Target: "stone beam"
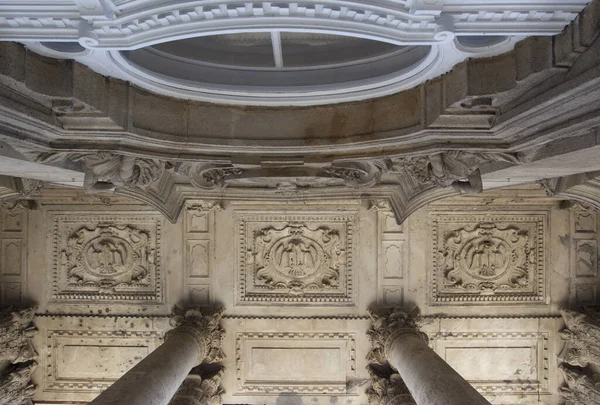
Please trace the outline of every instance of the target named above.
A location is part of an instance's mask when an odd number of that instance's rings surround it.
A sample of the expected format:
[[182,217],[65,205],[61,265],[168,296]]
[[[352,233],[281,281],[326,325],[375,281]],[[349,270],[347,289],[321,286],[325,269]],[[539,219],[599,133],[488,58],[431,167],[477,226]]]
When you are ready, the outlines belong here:
[[48,165],[30,161],[26,156],[17,151],[5,142],[0,142],[0,175],[38,180],[58,184],[83,187],[84,173],[76,170],[64,168],[52,165]]

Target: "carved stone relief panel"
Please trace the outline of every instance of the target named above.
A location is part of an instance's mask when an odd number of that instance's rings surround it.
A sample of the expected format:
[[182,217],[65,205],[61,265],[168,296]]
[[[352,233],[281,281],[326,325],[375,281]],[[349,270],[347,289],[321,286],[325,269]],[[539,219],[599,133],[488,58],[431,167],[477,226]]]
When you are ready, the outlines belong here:
[[90,401],[161,344],[166,329],[170,329],[167,317],[157,317],[153,318],[135,317],[53,316],[37,316],[34,323],[40,331],[34,342],[39,351],[38,361],[39,366],[32,376],[37,387],[34,399],[38,401]]
[[161,238],[162,216],[153,214],[138,215],[121,213],[112,215],[100,215],[80,212],[67,215],[52,215],[53,249],[53,268],[51,299],[55,301],[82,301],[97,300],[151,302],[160,303],[163,299],[163,277],[161,273]]
[[432,231],[434,252],[431,279],[430,302],[435,305],[454,303],[477,303],[487,302],[506,303],[545,303],[545,240],[546,214],[497,214],[443,213],[432,213]]
[[585,208],[576,203],[571,210],[572,233],[571,254],[571,293],[570,299],[572,307],[591,306],[596,306],[600,304],[600,298],[598,292],[598,287],[600,283],[600,278],[598,272],[598,240],[599,236],[597,230],[597,213],[593,210]]
[[330,214],[310,213],[303,212],[282,214],[260,213],[238,213],[237,219],[238,251],[238,284],[237,301],[243,304],[267,302],[278,302],[286,304],[315,302],[342,305],[350,305],[354,302],[353,273],[353,235],[356,217],[354,213],[340,212]]
[[27,277],[27,252],[26,247],[27,221],[28,217],[27,210],[23,209],[19,209],[17,205],[12,209],[2,209],[0,212],[0,303],[5,305],[8,304],[20,304],[26,291]]

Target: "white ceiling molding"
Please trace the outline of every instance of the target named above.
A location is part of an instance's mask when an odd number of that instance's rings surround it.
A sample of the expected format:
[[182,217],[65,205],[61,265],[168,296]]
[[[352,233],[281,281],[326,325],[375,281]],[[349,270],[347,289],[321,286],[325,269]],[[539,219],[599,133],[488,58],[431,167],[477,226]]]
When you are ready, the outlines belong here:
[[[493,56],[511,50],[517,41],[531,35],[553,35],[559,33],[588,2],[584,0],[543,1],[537,0],[519,3],[507,0],[488,1],[484,0],[440,1],[409,0],[367,1],[313,0],[299,2],[265,2],[232,0],[184,1],[124,0],[31,1],[9,0],[0,8],[0,41],[16,41],[24,43],[31,49],[46,56],[73,59],[90,67],[98,73],[128,81],[148,90],[168,96],[215,103],[271,106],[286,105],[307,106],[361,100],[389,95],[415,86],[450,70],[453,66],[467,58]],[[212,82],[185,78],[194,65],[188,61],[170,64],[168,58],[148,65],[160,67],[157,72],[133,61],[123,52],[145,49],[154,51],[154,45],[200,37],[250,33],[277,33],[281,32],[321,34],[365,39],[405,47],[430,47],[429,54],[423,59],[408,65],[402,64],[394,73],[384,70],[385,64],[391,65],[392,58],[384,58],[379,62],[365,63],[359,78],[342,84],[329,82],[304,84],[305,76],[294,76],[287,71],[280,80],[286,85],[266,85],[239,77],[246,85],[240,86],[220,81]],[[330,71],[330,76],[345,77],[349,71]],[[204,70],[198,69],[193,77],[205,77]],[[375,71],[374,77],[365,78],[366,72]],[[279,54],[279,67],[285,63]],[[236,78],[236,71],[228,75]]]

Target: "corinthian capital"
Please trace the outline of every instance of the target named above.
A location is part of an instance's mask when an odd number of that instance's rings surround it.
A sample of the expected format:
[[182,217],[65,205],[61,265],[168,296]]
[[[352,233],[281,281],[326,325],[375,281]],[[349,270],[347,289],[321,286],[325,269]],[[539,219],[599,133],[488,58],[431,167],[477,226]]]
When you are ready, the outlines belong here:
[[182,309],[178,307],[175,307],[171,316],[171,325],[175,327],[165,335],[165,341],[177,333],[186,333],[192,336],[198,342],[199,348],[199,358],[198,363],[205,362],[209,363],[216,362],[223,360],[225,356],[221,348],[222,342],[225,335],[225,331],[220,325],[220,320],[224,311],[222,307],[216,311],[211,313],[206,313],[199,309],[195,308]]
[[386,363],[392,345],[397,338],[404,334],[412,334],[420,337],[427,341],[427,335],[418,330],[419,319],[419,315],[410,315],[399,309],[393,309],[386,312],[379,312],[373,309],[367,310],[373,322],[367,333],[371,344],[371,349],[367,356],[367,360],[374,363],[381,364]]
[[30,340],[37,330],[31,324],[35,313],[36,307],[24,309],[17,309],[13,307],[5,307],[0,310],[0,359],[8,360],[12,363],[18,363],[30,361],[37,355]]

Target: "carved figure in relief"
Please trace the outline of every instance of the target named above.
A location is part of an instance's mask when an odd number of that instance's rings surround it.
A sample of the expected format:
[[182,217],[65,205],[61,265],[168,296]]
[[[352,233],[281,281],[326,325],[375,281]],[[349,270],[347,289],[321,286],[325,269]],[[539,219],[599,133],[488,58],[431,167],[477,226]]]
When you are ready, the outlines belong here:
[[443,284],[445,288],[458,288],[473,292],[493,293],[496,289],[515,289],[526,287],[530,284],[530,267],[533,263],[533,257],[530,249],[528,232],[511,226],[500,227],[491,223],[481,223],[473,227],[465,227],[449,233],[444,239],[441,252],[443,264],[442,268]]
[[254,237],[254,247],[251,253],[255,271],[254,284],[272,289],[284,289],[293,294],[301,294],[306,291],[336,288],[339,284],[339,278],[340,268],[343,264],[344,251],[338,231],[327,227],[311,228],[304,224],[290,224],[280,228],[268,227],[256,231]]
[[17,363],[26,362],[34,359],[37,355],[31,342],[36,330],[32,325],[32,322],[36,309],[35,307],[24,309],[17,309],[13,307],[4,307],[0,313],[0,359],[8,360],[12,363]]
[[463,193],[479,193],[483,191],[480,166],[485,163],[498,161],[519,164],[527,162],[531,158],[522,153],[497,153],[454,151],[447,151],[430,155],[404,158],[392,158],[392,167],[394,171],[404,170],[422,184],[433,184],[443,187],[452,187]]
[[35,386],[31,382],[31,376],[37,365],[35,362],[28,362],[30,363],[11,366],[2,372],[0,376],[0,404],[15,405],[30,405],[31,403],[30,399],[34,396]]

